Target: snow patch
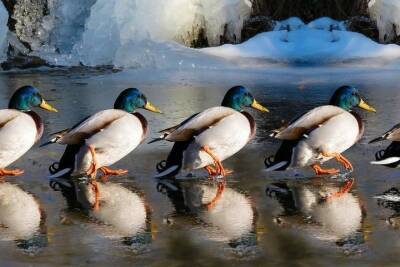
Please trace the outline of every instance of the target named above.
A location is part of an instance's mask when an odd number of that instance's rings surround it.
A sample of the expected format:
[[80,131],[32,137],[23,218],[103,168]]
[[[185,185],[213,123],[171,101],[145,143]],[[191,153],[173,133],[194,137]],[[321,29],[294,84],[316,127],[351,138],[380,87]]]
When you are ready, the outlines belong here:
[[[235,45],[228,44],[219,47],[205,48],[201,50],[205,53],[229,59],[240,58],[253,58],[273,60],[278,62],[295,63],[325,64],[364,59],[392,60],[400,57],[400,46],[394,45],[385,45],[379,44],[359,33],[346,31],[344,30],[344,25],[329,18],[322,18],[311,22],[307,25],[302,27],[298,27],[294,30],[280,30],[261,33],[241,44]],[[332,25],[336,25],[339,30],[334,30]]]

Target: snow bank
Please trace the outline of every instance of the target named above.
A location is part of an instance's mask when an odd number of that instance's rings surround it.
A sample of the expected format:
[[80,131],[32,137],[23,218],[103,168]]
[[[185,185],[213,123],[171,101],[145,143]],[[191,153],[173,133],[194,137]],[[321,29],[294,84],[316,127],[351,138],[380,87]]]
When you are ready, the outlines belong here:
[[376,59],[385,60],[400,58],[400,46],[394,45],[385,45],[379,44],[359,33],[340,30],[333,30],[334,28],[343,29],[344,25],[329,18],[322,18],[300,27],[296,27],[295,30],[282,30],[267,32],[259,34],[245,42],[237,45],[224,45],[219,47],[215,47],[202,49],[204,53],[230,59],[239,58],[258,58],[290,63],[304,63],[319,64],[340,62],[361,59]]
[[376,20],[379,31],[380,40],[386,42],[390,42],[395,37],[400,35],[400,0],[370,0],[368,6],[369,4],[369,11],[371,16]]

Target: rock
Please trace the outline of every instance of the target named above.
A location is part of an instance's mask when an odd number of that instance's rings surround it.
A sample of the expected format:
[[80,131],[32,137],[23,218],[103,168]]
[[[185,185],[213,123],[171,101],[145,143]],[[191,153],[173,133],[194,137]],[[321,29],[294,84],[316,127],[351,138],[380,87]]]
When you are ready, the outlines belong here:
[[270,31],[272,30],[274,26],[274,22],[273,21],[270,17],[266,16],[254,16],[245,21],[245,22],[243,26],[241,37],[241,41],[243,42],[249,39],[257,34],[261,32]]
[[52,67],[54,66],[49,65],[46,61],[36,56],[20,55],[12,57],[1,63],[1,68],[4,70],[8,70],[17,68],[18,69],[22,69],[35,68],[45,66]]
[[252,0],[253,7],[252,16],[267,16],[274,20],[281,20],[296,16],[301,18],[306,23],[318,18],[327,16],[337,20],[345,20],[354,16],[368,16],[368,0],[307,0]]
[[41,39],[40,36],[41,32],[40,29],[43,16],[48,15],[47,0],[3,0],[3,3],[9,13],[9,19],[8,24],[10,32],[15,32],[19,40],[23,43],[25,47],[31,50],[32,46],[37,46],[41,44],[36,41]]
[[349,19],[346,24],[347,30],[361,33],[376,41],[379,41],[379,32],[376,24],[373,20],[368,17],[362,16],[357,16]]

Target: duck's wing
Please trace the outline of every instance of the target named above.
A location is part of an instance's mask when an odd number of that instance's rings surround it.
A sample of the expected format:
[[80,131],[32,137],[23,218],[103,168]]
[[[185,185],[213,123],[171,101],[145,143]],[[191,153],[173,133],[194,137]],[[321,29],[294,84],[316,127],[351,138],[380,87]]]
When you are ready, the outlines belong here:
[[296,119],[289,123],[289,125],[272,131],[271,136],[278,139],[289,140],[296,140],[300,138],[304,135],[323,124],[325,122],[336,116],[346,112],[344,109],[335,106],[329,105],[325,105],[313,109]]
[[389,130],[380,136],[370,141],[369,143],[372,143],[384,140],[399,141],[400,141],[400,123],[394,126]]
[[158,140],[162,139],[175,142],[180,141],[186,141],[190,140],[193,136],[197,135],[207,129],[211,127],[226,117],[235,113],[236,111],[230,108],[221,106],[207,109],[202,112],[193,115],[178,125],[161,131],[159,132],[163,134]]
[[7,166],[23,155],[27,151],[31,148],[36,141],[39,133],[38,128],[34,119],[30,115],[20,111],[12,109],[4,109],[0,111],[0,167],[3,168]]
[[51,139],[48,143],[54,143],[67,144],[71,145],[80,144],[84,142],[84,140],[101,131],[109,125],[127,114],[128,113],[122,110],[112,109],[108,109],[99,112],[85,119],[70,129],[66,129],[55,133],[55,137]]

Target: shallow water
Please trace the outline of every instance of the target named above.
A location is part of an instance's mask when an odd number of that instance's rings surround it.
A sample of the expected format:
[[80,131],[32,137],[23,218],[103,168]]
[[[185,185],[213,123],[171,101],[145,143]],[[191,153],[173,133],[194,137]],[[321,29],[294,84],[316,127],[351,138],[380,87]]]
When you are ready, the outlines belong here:
[[[46,216],[43,234],[48,239],[37,249],[25,250],[17,247],[15,241],[0,241],[0,258],[3,266],[51,266],[92,265],[185,266],[189,264],[202,266],[233,265],[239,266],[256,265],[288,265],[295,266],[320,265],[331,266],[340,264],[348,266],[385,265],[399,265],[400,232],[396,228],[398,205],[373,198],[391,188],[399,186],[397,170],[367,164],[374,159],[375,152],[389,144],[368,145],[368,140],[400,121],[400,116],[397,111],[400,104],[400,77],[397,70],[365,69],[322,69],[310,68],[288,69],[283,68],[272,70],[239,71],[203,70],[183,71],[135,70],[123,72],[75,70],[0,73],[0,106],[5,107],[14,89],[25,84],[36,85],[60,112],[51,114],[39,111],[45,121],[45,135],[69,127],[82,118],[101,109],[112,107],[114,99],[122,89],[129,87],[139,87],[155,105],[162,109],[163,115],[143,112],[152,128],[148,137],[157,137],[157,131],[179,122],[193,113],[220,103],[225,91],[232,86],[239,84],[247,86],[261,103],[265,104],[271,112],[266,114],[250,111],[256,118],[258,126],[256,138],[248,146],[226,162],[225,166],[235,172],[227,178],[227,187],[216,209],[209,212],[203,206],[216,191],[216,185],[206,179],[160,184],[153,177],[156,163],[165,158],[172,144],[166,143],[143,144],[115,166],[119,168],[129,168],[129,174],[111,179],[110,183],[118,183],[143,198],[147,208],[147,219],[143,233],[127,242],[109,226],[94,221],[79,211],[69,210],[63,196],[49,187],[47,178],[49,165],[60,157],[64,148],[58,144],[41,148],[36,146],[13,165],[25,169],[25,174],[16,178],[7,178],[8,182],[16,184],[39,199]],[[355,169],[353,173],[341,177],[321,179],[306,178],[312,174],[308,169],[297,173],[267,173],[263,171],[265,155],[273,155],[279,143],[268,138],[268,131],[279,126],[297,114],[318,105],[326,103],[335,88],[344,84],[355,85],[378,112],[374,114],[358,111],[367,123],[364,139],[344,154],[352,161]],[[350,193],[328,203],[321,201],[321,196],[337,191],[344,182],[345,178],[354,178],[354,185]],[[315,201],[308,206],[310,199]],[[330,166],[337,164],[329,161]]]

